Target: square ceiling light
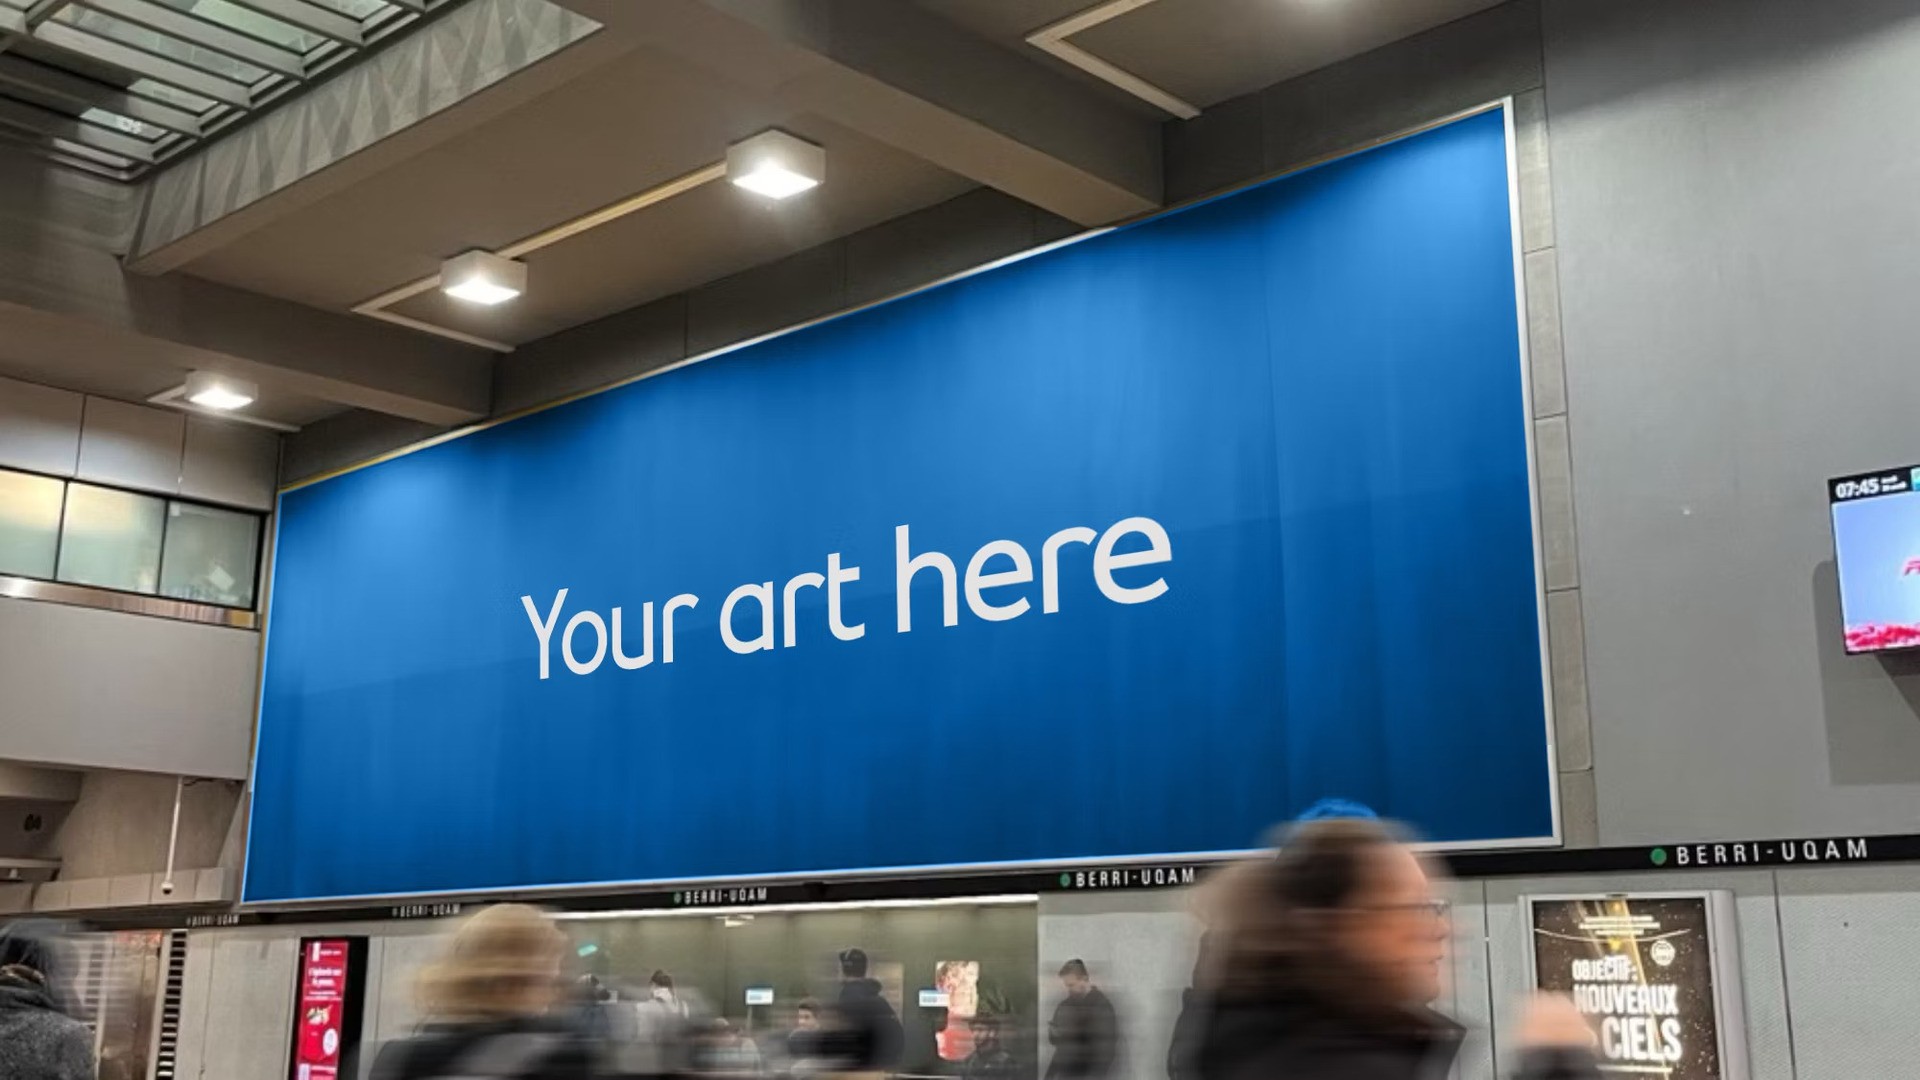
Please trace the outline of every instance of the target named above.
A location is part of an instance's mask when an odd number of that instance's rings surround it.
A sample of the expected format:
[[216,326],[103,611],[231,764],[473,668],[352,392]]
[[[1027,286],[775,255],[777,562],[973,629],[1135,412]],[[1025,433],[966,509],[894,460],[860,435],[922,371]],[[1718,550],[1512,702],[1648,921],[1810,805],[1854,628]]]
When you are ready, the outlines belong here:
[[726,158],[727,179],[734,185],[773,199],[786,199],[817,186],[824,180],[825,152],[823,148],[778,130],[769,130],[729,146]]
[[491,252],[475,249],[443,262],[440,276],[440,288],[446,295],[469,302],[491,306],[499,304],[519,296],[526,290],[527,268],[525,263],[502,257]]
[[257,396],[258,388],[251,382],[208,371],[194,371],[189,374],[183,390],[178,392],[190,402],[204,408],[227,411],[243,408],[253,403]]

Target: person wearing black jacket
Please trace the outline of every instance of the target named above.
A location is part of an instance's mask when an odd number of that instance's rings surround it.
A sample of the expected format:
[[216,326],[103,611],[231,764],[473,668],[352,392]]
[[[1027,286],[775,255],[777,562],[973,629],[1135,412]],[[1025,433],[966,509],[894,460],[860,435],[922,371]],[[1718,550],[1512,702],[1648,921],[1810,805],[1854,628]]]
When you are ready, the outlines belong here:
[[1067,993],[1056,1009],[1048,1031],[1054,1054],[1046,1072],[1047,1080],[1103,1080],[1111,1075],[1117,1056],[1119,1035],[1116,1012],[1110,1000],[1093,982],[1084,961],[1075,959],[1067,961],[1058,974]]
[[[1178,1073],[1196,1080],[1441,1080],[1451,1068],[1465,1030],[1428,1006],[1439,997],[1449,927],[1419,858],[1386,824],[1356,818],[1303,822],[1288,835],[1277,855],[1230,870],[1214,883],[1202,973],[1170,1061]],[[1599,1080],[1590,1033],[1570,1001],[1552,997],[1535,1002],[1520,1026],[1521,1059],[1515,1080]]]
[[569,1026],[550,1014],[562,1000],[561,970],[566,941],[543,913],[523,905],[497,905],[471,916],[454,934],[440,963],[426,970],[420,985],[421,1011],[427,1019],[416,1036],[383,1046],[374,1063],[370,1080],[464,1080],[480,1076],[502,1080],[590,1080],[596,1072],[592,1047]]
[[95,1073],[92,1034],[84,1024],[62,1011],[56,979],[63,976],[59,944],[60,926],[46,921],[26,920],[0,930],[0,1080],[27,1078],[34,1080],[92,1080]]
[[901,1023],[890,1003],[882,996],[880,983],[868,977],[868,957],[862,949],[850,948],[838,954],[842,983],[837,1005],[838,1032],[827,1041],[833,1050],[832,1056],[842,1061],[848,1070],[861,1072],[890,1071],[898,1067],[904,1051],[904,1034]]

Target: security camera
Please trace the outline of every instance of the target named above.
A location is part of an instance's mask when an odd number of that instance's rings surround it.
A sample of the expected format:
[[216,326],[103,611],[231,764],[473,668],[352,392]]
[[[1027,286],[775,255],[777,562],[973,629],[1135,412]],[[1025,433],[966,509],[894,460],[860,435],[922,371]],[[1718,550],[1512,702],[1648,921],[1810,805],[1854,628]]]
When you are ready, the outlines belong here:
[[159,887],[162,895],[171,895],[175,888],[174,883],[170,880],[166,880],[161,883]]

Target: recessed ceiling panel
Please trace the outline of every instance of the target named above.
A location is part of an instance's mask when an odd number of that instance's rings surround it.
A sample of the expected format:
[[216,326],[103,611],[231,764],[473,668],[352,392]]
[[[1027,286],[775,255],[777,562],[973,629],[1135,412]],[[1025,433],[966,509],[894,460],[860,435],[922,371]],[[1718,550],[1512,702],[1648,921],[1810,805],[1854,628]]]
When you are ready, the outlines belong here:
[[1074,36],[1076,45],[1202,108],[1356,55],[1502,2],[1491,0],[1158,0]]
[[[1352,56],[1496,4],[1503,0],[1153,0],[1071,36],[1070,43],[1188,102],[1205,107]],[[916,0],[922,6],[985,38],[1034,53],[1040,60],[1088,80],[1094,78],[1040,52],[1024,40],[1029,34],[1076,14],[1102,6],[1106,0]]]
[[121,180],[132,180],[225,129],[242,123],[275,102],[363,53],[368,48],[460,0],[45,0],[0,0],[0,139],[27,144],[56,161]]
[[826,148],[826,179],[819,189],[776,203],[718,180],[528,255],[528,294],[491,310],[452,301],[432,292],[394,306],[392,312],[493,340],[518,343],[764,263],[961,194],[972,182],[839,125],[799,114],[680,60],[641,49],[359,184],[289,215],[187,265],[194,275],[338,311],[438,271],[442,260],[473,248],[494,250],[720,161],[729,142],[775,126]]

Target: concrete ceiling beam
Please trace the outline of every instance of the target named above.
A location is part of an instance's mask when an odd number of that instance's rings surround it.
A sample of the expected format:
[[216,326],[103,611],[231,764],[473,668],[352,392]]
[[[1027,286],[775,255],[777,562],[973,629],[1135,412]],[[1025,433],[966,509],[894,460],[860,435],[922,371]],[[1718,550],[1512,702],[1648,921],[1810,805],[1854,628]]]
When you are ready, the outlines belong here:
[[818,114],[958,174],[1090,227],[1157,209],[1163,199],[1160,123],[1073,80],[900,0],[652,0],[644,5],[615,0],[560,0],[563,6],[604,24],[605,31],[680,55],[734,82],[766,93],[798,113]]

